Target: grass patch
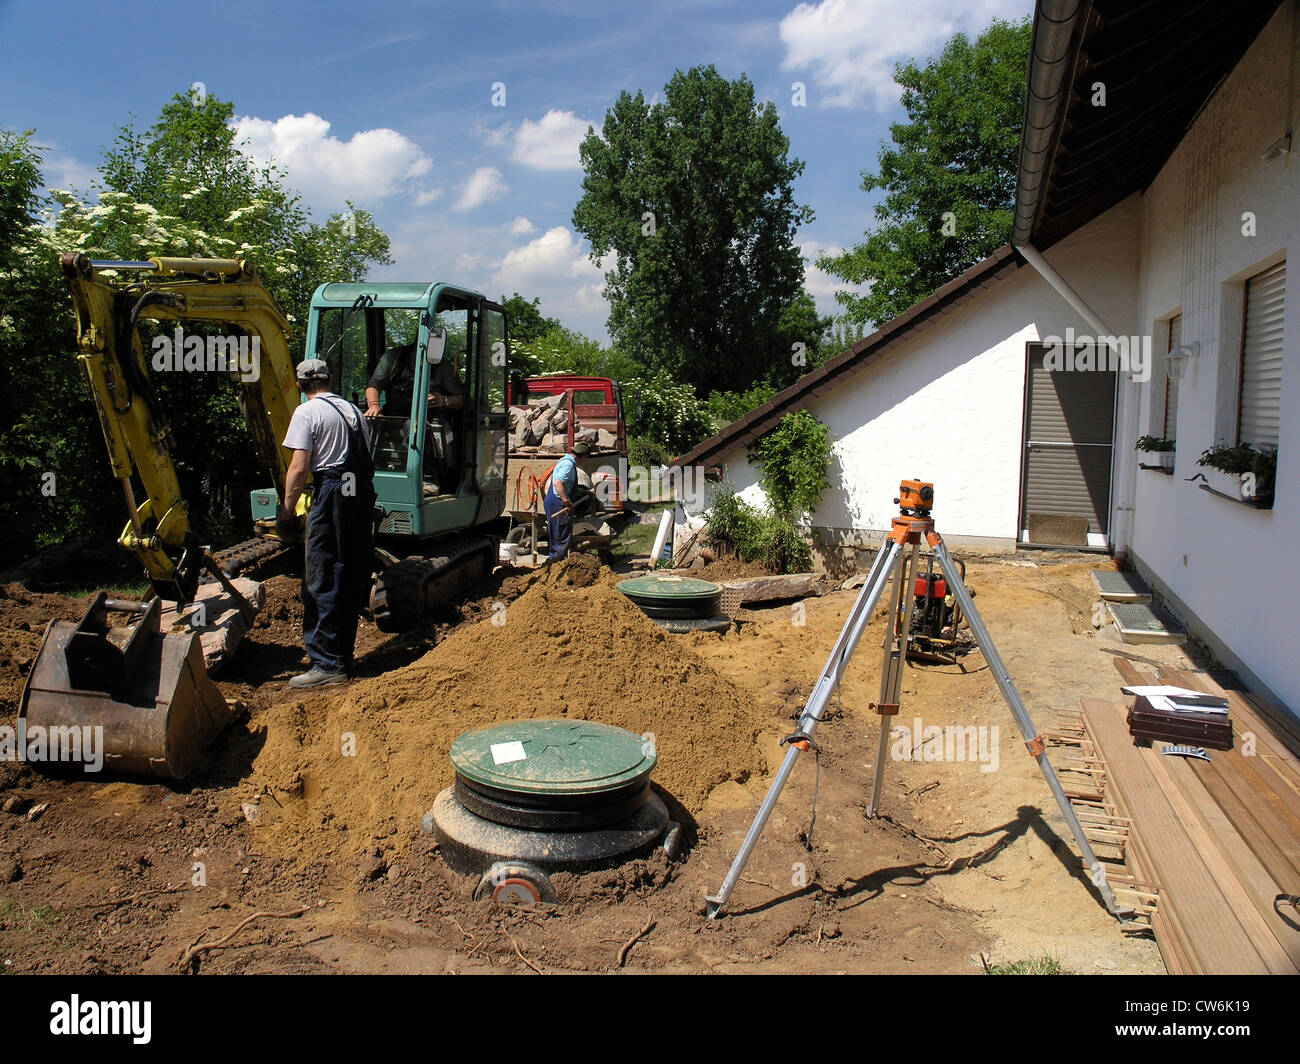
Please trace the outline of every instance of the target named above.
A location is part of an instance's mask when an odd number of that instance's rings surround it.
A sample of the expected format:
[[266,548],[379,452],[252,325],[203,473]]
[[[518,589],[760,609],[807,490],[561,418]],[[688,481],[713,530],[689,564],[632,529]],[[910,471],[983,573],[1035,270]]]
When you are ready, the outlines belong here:
[[648,512],[652,512],[657,516],[653,523],[628,523],[612,544],[611,552],[615,557],[625,560],[649,555],[653,547],[661,519],[658,515],[664,511],[673,509],[673,502],[651,505]]
[[1064,968],[1059,958],[1046,954],[1038,957],[993,965],[991,966],[981,953],[981,960],[988,975],[1069,975],[1073,973]]
[[30,909],[7,899],[0,899],[0,921],[10,929],[25,933],[29,933],[46,928],[57,928],[65,921],[65,914],[53,906],[41,905]]

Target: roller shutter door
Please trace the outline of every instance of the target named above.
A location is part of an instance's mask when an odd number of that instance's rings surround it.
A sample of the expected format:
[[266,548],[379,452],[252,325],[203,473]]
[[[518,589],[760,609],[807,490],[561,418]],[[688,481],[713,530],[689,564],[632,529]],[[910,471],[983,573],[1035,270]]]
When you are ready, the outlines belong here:
[[[1021,528],[1024,532],[1047,516],[1084,519],[1087,532],[1108,536],[1116,375],[1109,371],[1051,371],[1044,367],[1045,346],[1029,345],[1026,388],[1025,449],[1022,476]],[[1075,546],[1087,544],[1084,538],[1043,539],[1031,534],[1028,541],[1045,546]]]

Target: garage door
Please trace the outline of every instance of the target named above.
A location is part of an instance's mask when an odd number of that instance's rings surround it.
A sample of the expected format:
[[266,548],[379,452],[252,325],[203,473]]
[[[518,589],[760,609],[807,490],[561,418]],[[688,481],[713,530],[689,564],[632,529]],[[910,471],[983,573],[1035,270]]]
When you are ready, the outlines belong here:
[[1020,538],[1025,545],[1105,547],[1108,543],[1116,374],[1108,371],[1051,371],[1043,365],[1047,348],[1039,343],[1028,345],[1021,503]]

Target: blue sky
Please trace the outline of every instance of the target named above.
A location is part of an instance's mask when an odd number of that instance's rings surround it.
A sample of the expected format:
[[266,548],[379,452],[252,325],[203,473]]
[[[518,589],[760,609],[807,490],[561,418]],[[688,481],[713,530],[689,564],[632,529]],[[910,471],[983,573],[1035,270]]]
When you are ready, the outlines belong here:
[[[517,291],[542,300],[542,311],[592,336],[605,338],[601,272],[570,222],[582,186],[576,147],[589,122],[597,127],[621,90],[660,93],[675,69],[713,63],[725,77],[749,76],[761,98],[775,101],[793,154],[807,163],[795,195],[817,215],[798,235],[809,264],[805,281],[824,313],[834,312],[834,281],[810,265],[818,253],[854,245],[870,225],[873,201],[859,187],[861,169],[871,168],[891,122],[903,117],[892,75],[896,61],[935,54],[954,31],[977,33],[993,18],[1029,15],[1031,0],[822,0],[816,3],[723,0],[632,5],[582,2],[449,4],[374,0],[360,4],[289,2],[113,6],[45,0],[0,0],[0,125],[35,130],[47,150],[47,185],[88,189],[105,146],[132,112],[147,126],[170,96],[200,82],[208,92],[233,102],[251,153],[277,161],[320,221],[348,199],[371,211],[392,239],[395,265],[376,271],[375,279],[452,280],[494,295]],[[793,83],[805,85],[806,106],[793,104]],[[505,106],[493,106],[493,84],[505,86]]]

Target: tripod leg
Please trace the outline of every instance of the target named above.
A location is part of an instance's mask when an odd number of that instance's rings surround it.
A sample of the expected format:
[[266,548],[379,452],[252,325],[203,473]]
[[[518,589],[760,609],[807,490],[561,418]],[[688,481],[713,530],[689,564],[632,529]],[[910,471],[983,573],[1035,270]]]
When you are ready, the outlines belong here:
[[961,607],[985,659],[989,666],[1030,752],[1035,758],[1075,839],[1094,885],[1098,888],[1109,911],[1122,919],[1133,911],[1120,906],[1105,876],[1105,870],[1096,857],[1054,769],[1046,755],[1044,741],[1033,722],[963,581],[954,577],[957,571],[940,537],[936,533],[932,537],[932,548],[948,581],[948,585]]
[[871,797],[866,813],[868,818],[874,818],[879,810],[893,721],[897,714],[900,701],[902,676],[906,661],[911,621],[915,599],[914,593],[916,562],[920,543],[913,543],[908,558],[900,559],[895,571],[895,583],[890,622],[886,628],[879,700],[876,711],[880,714],[880,726]]
[[[901,550],[900,543],[888,539],[878,554],[867,581],[853,607],[828,661],[800,717],[796,734],[811,737],[888,582],[891,569]],[[709,919],[716,919],[738,881],[794,767],[799,755],[808,746],[802,739],[790,743],[789,749],[717,894],[706,898]]]

